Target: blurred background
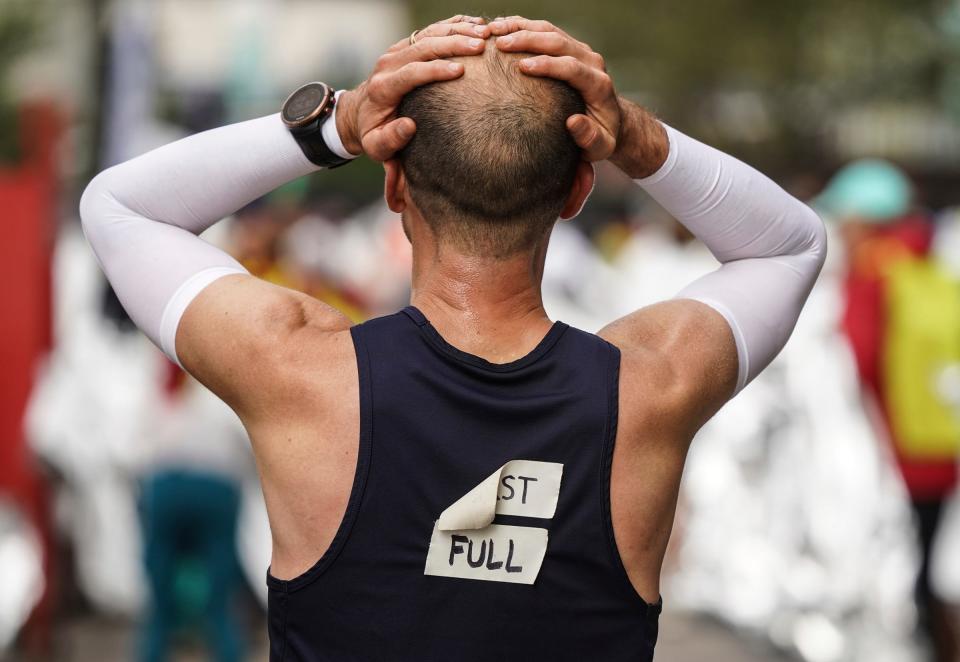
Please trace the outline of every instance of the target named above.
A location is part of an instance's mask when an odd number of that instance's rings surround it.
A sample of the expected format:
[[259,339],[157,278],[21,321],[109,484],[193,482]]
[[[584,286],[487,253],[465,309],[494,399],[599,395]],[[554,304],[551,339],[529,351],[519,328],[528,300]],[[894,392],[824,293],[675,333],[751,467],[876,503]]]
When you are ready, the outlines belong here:
[[[265,660],[265,572],[271,550],[265,512],[243,429],[225,406],[175,368],[133,328],[105,282],[79,231],[76,202],[95,172],[189,133],[276,111],[285,94],[310,79],[348,88],[362,80],[379,54],[414,28],[459,12],[547,17],[603,53],[619,89],[680,129],[745,159],[815,206],[829,225],[832,253],[793,338],[778,360],[702,431],[691,452],[664,578],[665,604],[658,661],[769,660],[907,662],[960,660],[960,504],[955,495],[960,437],[960,0],[812,0],[793,4],[752,0],[469,3],[463,6],[428,0],[0,0],[0,211],[6,236],[0,244],[0,364],[0,660]],[[382,168],[363,158],[350,167],[293,182],[212,229],[207,238],[226,247],[254,273],[329,301],[358,321],[402,307],[408,295],[409,250],[397,220],[382,203]],[[587,330],[674,292],[716,265],[709,253],[618,172],[604,166],[593,198],[579,219],[556,228],[544,284],[548,313]]]

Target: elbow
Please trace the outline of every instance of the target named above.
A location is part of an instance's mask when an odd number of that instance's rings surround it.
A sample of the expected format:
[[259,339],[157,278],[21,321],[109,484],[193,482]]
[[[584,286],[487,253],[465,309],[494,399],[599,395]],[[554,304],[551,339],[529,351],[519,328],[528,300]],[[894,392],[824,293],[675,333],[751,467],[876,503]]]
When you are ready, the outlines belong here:
[[82,229],[89,242],[93,243],[94,238],[97,234],[97,230],[104,224],[110,212],[111,207],[116,206],[116,199],[113,193],[112,174],[112,168],[99,173],[88,184],[84,190],[79,203],[79,212]]
[[827,233],[824,223],[818,214],[809,206],[799,201],[795,201],[794,225],[798,232],[795,239],[793,254],[807,256],[815,265],[815,275],[819,274],[826,260],[828,244]]
[[807,222],[810,227],[810,242],[809,240],[810,251],[816,259],[817,269],[818,275],[826,260],[828,249],[828,238],[826,228],[824,223],[820,216],[810,207],[804,204],[803,206],[807,217]]

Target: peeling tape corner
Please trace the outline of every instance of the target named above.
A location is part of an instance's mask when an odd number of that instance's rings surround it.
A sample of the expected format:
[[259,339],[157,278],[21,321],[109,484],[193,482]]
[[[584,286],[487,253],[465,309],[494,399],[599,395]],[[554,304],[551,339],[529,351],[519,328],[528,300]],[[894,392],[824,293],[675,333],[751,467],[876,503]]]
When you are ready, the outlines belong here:
[[[513,460],[502,466],[474,488],[442,512],[437,522],[437,527],[439,531],[472,530],[483,529],[491,524],[498,513],[544,518],[552,518],[555,512],[558,498],[563,466],[557,463],[523,460]],[[522,496],[517,498],[515,488],[509,484],[510,479],[522,481]],[[539,484],[535,490],[531,490],[529,501],[527,488],[530,482]],[[499,491],[502,484],[511,494],[501,498]]]

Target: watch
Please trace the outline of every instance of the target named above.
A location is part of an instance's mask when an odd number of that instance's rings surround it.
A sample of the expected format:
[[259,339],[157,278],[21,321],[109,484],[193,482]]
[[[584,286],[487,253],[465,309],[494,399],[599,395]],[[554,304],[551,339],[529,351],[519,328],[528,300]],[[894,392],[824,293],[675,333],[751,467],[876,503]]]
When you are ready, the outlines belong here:
[[324,82],[312,82],[304,85],[293,92],[284,102],[281,109],[281,119],[296,140],[304,154],[312,163],[329,169],[336,168],[349,163],[351,159],[343,158],[332,151],[323,138],[322,129],[325,122],[332,116],[336,101],[336,91]]

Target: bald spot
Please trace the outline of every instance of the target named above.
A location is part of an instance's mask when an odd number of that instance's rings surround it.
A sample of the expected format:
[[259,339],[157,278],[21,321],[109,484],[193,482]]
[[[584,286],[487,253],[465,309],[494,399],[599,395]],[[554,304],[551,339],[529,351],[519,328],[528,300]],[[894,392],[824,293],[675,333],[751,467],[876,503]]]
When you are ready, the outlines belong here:
[[530,55],[501,52],[490,38],[482,55],[454,59],[464,64],[465,74],[457,80],[431,84],[409,93],[399,107],[399,115],[410,117],[418,124],[414,138],[399,156],[414,201],[441,243],[450,243],[463,254],[505,258],[535,247],[557,219],[572,186],[581,154],[566,129],[566,118],[585,111],[582,97],[564,82],[524,75],[518,68],[518,61]]

